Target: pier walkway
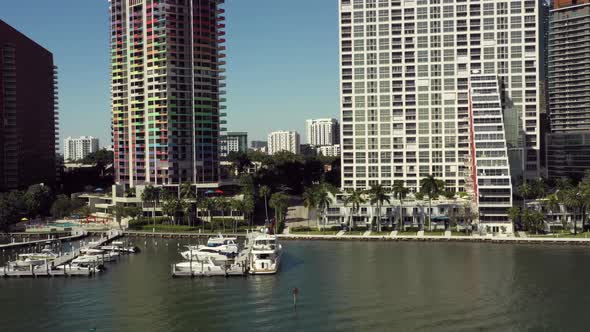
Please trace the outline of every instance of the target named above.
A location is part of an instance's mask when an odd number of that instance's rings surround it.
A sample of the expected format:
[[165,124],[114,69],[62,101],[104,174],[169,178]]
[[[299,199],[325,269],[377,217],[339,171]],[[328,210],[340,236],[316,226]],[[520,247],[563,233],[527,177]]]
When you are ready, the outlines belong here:
[[0,249],[10,249],[19,247],[39,244],[43,244],[47,242],[68,241],[85,237],[89,234],[85,231],[73,231],[70,236],[54,238],[50,235],[45,239],[29,241],[18,242],[14,242],[6,244],[1,244]]

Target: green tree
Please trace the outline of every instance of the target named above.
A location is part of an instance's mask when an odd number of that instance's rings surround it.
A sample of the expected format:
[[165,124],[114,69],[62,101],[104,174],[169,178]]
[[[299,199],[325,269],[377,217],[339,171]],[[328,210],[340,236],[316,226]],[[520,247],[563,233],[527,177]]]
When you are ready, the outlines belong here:
[[45,216],[49,214],[51,206],[54,200],[53,194],[50,188],[44,185],[40,184],[30,185],[24,195],[24,200],[26,208],[26,212],[29,217],[35,217],[39,215]]
[[251,228],[252,224],[252,215],[254,211],[255,205],[254,199],[254,195],[250,194],[244,194],[243,205],[245,216],[248,221],[248,224]]
[[276,192],[278,193],[273,193],[269,201],[269,205],[274,209],[275,213],[275,223],[273,231],[276,234],[282,231],[284,225],[286,214],[288,210],[288,198],[286,194],[282,192]]
[[547,192],[547,186],[545,181],[543,178],[539,177],[532,180],[530,185],[532,190],[533,198],[540,198],[545,196]]
[[177,198],[172,196],[168,196],[163,200],[161,205],[162,211],[163,214],[171,218],[174,225],[176,225],[177,221],[176,217],[178,213],[182,208],[182,201]]
[[527,199],[529,199],[533,198],[535,194],[534,189],[532,185],[526,182],[517,187],[517,191],[519,195],[523,198],[523,211],[526,207],[526,203]]
[[320,220],[324,220],[324,224],[325,224],[325,220],[324,219],[330,206],[332,202],[332,201],[329,195],[328,187],[324,186],[325,185],[321,185],[317,187],[316,196],[316,200],[317,206],[320,212]]
[[445,186],[444,182],[434,177],[434,175],[429,175],[420,181],[421,185],[421,193],[428,197],[429,206],[428,217],[428,221],[429,229],[432,230],[432,203],[431,205],[433,199],[437,199],[440,194],[444,191]]
[[270,196],[271,192],[270,187],[264,185],[259,188],[259,196],[262,197],[263,197],[265,206],[265,218],[266,216],[265,222],[265,226],[267,226],[268,220],[268,197]]
[[390,204],[390,199],[388,195],[389,190],[380,184],[378,184],[371,186],[368,192],[369,196],[370,204],[373,205],[375,204],[377,207],[377,229],[380,233],[381,229],[381,209],[384,202]]
[[308,210],[308,228],[310,225],[310,217],[311,213],[310,213],[312,210],[317,208],[317,195],[313,187],[309,187],[307,188],[306,188],[302,196],[303,200],[303,204]]
[[161,188],[152,186],[153,185],[148,185],[146,186],[145,186],[143,191],[141,195],[142,202],[145,204],[151,204],[153,209],[152,217],[154,226],[155,226],[155,224],[156,206],[160,203]]
[[508,209],[508,215],[512,222],[514,230],[516,230],[516,224],[519,219],[520,219],[521,215],[521,209],[518,207],[517,206],[513,206]]
[[243,152],[230,152],[227,157],[228,161],[230,161],[232,164],[238,175],[242,174],[246,168],[251,166],[252,162],[249,157],[247,153]]
[[356,227],[354,219],[357,215],[360,209],[360,205],[366,202],[365,198],[363,197],[364,193],[362,190],[355,189],[350,192],[350,194],[344,198],[344,206],[348,206],[348,204],[351,204],[351,213],[350,217],[349,226],[353,229]]
[[121,222],[122,224],[122,219],[128,216],[128,214],[129,210],[121,203],[117,203],[117,204],[113,206],[109,209],[110,214],[114,215],[116,221],[119,226],[120,229],[122,229]]
[[583,206],[583,198],[581,193],[579,192],[577,187],[568,189],[562,193],[563,203],[567,210],[571,213],[573,218],[574,234],[577,234],[577,214],[582,210]]
[[404,225],[403,220],[404,222],[404,200],[410,191],[409,189],[404,186],[404,181],[400,180],[395,180],[391,189],[393,193],[393,197],[399,201],[399,211],[398,230],[403,230]]

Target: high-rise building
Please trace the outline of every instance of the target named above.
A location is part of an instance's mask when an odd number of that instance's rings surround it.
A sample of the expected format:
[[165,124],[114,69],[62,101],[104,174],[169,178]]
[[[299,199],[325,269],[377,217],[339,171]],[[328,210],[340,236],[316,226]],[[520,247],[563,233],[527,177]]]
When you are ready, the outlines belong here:
[[183,182],[212,185],[219,182],[219,140],[223,114],[224,74],[224,9],[219,8],[224,0],[110,0],[111,36],[111,65],[112,119],[115,173],[117,183],[133,186],[144,184],[177,184]]
[[334,145],[339,143],[339,129],[338,120],[331,118],[324,119],[312,119],[306,120],[306,126],[307,144],[308,144],[314,147]]
[[300,154],[300,137],[298,133],[293,131],[277,131],[271,132],[268,136],[268,153],[271,155],[281,151],[288,151],[296,154]]
[[58,148],[58,112],[57,69],[54,65],[52,53],[0,20],[0,191],[15,189],[38,183],[51,185],[55,183],[57,174],[56,159]]
[[[487,82],[493,86],[499,86],[504,134],[513,184],[525,177],[537,176],[539,169],[539,101],[540,97],[539,78],[540,63],[538,2],[534,0],[507,1],[503,0],[480,1],[476,0],[339,0],[340,37],[342,185],[344,189],[365,188],[378,183],[388,186],[400,179],[413,191],[419,191],[420,180],[430,174],[445,181],[447,190],[466,191],[465,180],[471,178],[471,146],[478,150],[470,124],[470,81],[473,75],[496,76],[496,82]],[[497,124],[498,118],[495,114],[490,120]],[[494,100],[497,96],[480,96]],[[476,181],[489,181],[482,178]]]
[[91,153],[97,152],[99,149],[99,139],[94,137],[88,136],[83,136],[75,138],[71,137],[67,137],[64,141],[64,160],[74,161],[82,159]]
[[234,152],[247,152],[247,144],[248,140],[247,136],[247,132],[227,132],[227,134],[220,137],[220,157],[225,158],[229,153]]
[[565,177],[580,178],[584,176],[584,172],[590,168],[590,28],[590,0],[556,0],[550,12],[549,55],[549,116],[551,133],[547,136],[546,147],[547,169],[548,177],[553,178]]

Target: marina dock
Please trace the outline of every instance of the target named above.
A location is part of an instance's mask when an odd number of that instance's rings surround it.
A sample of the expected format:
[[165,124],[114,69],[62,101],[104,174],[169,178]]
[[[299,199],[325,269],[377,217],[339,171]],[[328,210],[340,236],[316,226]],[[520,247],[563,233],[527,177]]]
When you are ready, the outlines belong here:
[[14,242],[6,244],[1,244],[0,249],[11,249],[19,247],[32,245],[43,244],[49,242],[58,242],[69,241],[79,239],[87,236],[89,234],[85,231],[80,231],[76,232],[72,232],[70,236],[61,237],[53,238],[50,233],[46,239],[33,240],[33,241]]
[[[73,268],[68,263],[77,257],[85,250],[101,246],[120,237],[122,233],[116,230],[112,230],[105,233],[105,235],[99,239],[70,252],[62,255],[51,261],[39,266],[31,266],[29,270],[16,269],[9,265],[0,268],[0,276],[5,277],[45,277],[68,276],[90,276],[97,272],[96,267],[97,266],[85,268]],[[64,267],[60,269],[54,269],[60,266]]]

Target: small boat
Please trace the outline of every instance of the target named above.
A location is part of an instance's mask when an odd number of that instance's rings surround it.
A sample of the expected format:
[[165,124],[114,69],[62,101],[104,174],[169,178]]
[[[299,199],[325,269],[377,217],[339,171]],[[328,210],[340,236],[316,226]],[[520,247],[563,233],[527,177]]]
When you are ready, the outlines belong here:
[[115,261],[119,257],[119,253],[111,251],[106,251],[99,249],[82,249],[81,252],[85,254],[78,257],[71,262],[74,264],[97,263],[101,263]]
[[277,272],[280,266],[282,251],[282,247],[278,242],[278,238],[274,235],[262,234],[258,233],[252,235],[249,245],[251,245],[249,270],[250,274],[273,274]]
[[46,262],[50,262],[54,260],[60,256],[51,250],[49,246],[45,246],[39,253],[27,253],[18,255],[18,259],[15,263],[15,266],[20,267],[28,267],[32,265],[36,266],[45,264]]
[[18,259],[14,262],[14,266],[21,268],[25,268],[26,267],[43,265],[48,260],[44,259],[38,258],[35,257],[36,253],[30,253],[28,254],[20,254],[18,255]]
[[114,241],[112,245],[108,245],[102,246],[99,248],[102,250],[111,251],[124,252],[131,253],[135,253],[139,252],[139,248],[135,247],[125,247],[122,245],[118,245]]
[[89,269],[92,269],[97,272],[101,272],[104,268],[103,264],[99,264],[95,266],[92,264],[88,263],[72,264],[74,263],[66,265],[61,265],[54,268],[58,270],[73,271],[85,271]]

